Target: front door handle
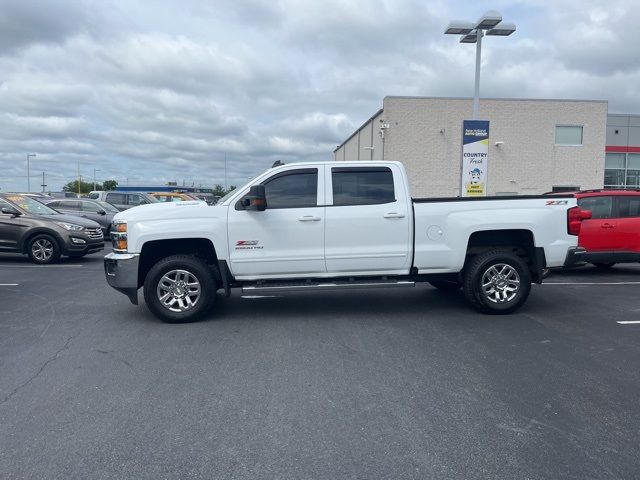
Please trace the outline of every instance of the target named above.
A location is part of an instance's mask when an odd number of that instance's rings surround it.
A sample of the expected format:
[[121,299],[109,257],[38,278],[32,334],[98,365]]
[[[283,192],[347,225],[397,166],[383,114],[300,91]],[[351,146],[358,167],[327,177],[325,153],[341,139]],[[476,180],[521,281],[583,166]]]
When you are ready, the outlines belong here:
[[389,212],[389,213],[384,214],[384,218],[404,218],[405,216],[404,214],[400,213],[393,212]]
[[320,221],[321,219],[322,218],[310,215],[305,215],[307,216],[300,217],[299,216],[298,221],[305,222],[311,222]]
[[603,228],[614,228],[614,225],[609,223],[604,223],[600,226]]

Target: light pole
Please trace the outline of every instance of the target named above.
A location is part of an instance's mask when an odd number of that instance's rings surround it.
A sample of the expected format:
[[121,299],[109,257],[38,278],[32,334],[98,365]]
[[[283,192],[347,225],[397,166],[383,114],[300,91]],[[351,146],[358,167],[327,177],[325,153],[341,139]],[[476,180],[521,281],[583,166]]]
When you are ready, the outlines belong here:
[[93,175],[94,191],[96,190],[96,172],[102,170],[94,168],[93,171]]
[[27,171],[28,189],[28,193],[31,193],[30,188],[30,157],[34,157],[38,156],[34,153],[32,154],[27,154]]
[[495,11],[487,11],[477,22],[457,21],[451,21],[444,33],[449,34],[462,35],[460,39],[460,43],[476,43],[475,87],[474,91],[473,110],[473,119],[478,119],[481,57],[482,38],[486,35],[495,36],[507,36],[516,31],[516,26],[512,23],[502,21],[502,17],[500,13]]

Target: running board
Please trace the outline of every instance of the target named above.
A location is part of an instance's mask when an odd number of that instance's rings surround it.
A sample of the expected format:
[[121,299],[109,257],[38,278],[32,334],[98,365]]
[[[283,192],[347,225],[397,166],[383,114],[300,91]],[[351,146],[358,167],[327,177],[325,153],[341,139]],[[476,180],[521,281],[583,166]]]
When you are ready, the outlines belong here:
[[294,291],[317,290],[357,289],[364,288],[383,288],[414,287],[416,282],[410,281],[394,281],[380,280],[378,281],[355,281],[333,282],[315,282],[291,283],[275,283],[269,284],[265,283],[242,287],[242,293],[261,292],[268,292],[272,293],[277,292]]

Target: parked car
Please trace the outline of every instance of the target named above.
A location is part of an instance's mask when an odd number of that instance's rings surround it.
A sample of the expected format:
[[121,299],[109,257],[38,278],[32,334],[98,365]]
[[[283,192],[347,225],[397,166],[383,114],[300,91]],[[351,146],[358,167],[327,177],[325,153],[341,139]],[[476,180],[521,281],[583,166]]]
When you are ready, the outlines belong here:
[[200,200],[196,198],[193,198],[189,195],[184,193],[172,192],[150,192],[150,195],[154,196],[158,201],[163,202],[172,202],[189,201]]
[[542,283],[546,267],[562,266],[569,251],[577,246],[577,237],[567,231],[567,222],[579,207],[571,195],[552,201],[543,196],[412,199],[404,166],[398,162],[360,162],[296,163],[275,167],[220,200],[216,207],[201,203],[164,203],[119,213],[114,217],[112,239],[114,251],[104,257],[107,282],[136,304],[138,288],[143,287],[145,301],[152,313],[168,322],[187,322],[201,317],[213,306],[218,288],[229,294],[232,287],[255,293],[294,290],[315,290],[386,287],[411,287],[422,281],[444,290],[462,289],[470,305],[482,313],[505,314],[516,310],[525,303],[533,282]]
[[45,204],[63,214],[87,218],[96,222],[101,226],[104,236],[108,237],[111,229],[111,225],[114,215],[120,211],[109,203],[96,200],[86,199],[49,199]]
[[57,263],[61,255],[72,257],[81,257],[87,254],[97,252],[104,248],[104,238],[100,225],[92,220],[60,214],[46,205],[38,202],[27,196],[16,194],[0,194],[0,251],[22,253],[28,255],[34,263],[41,264]]
[[108,191],[101,191],[95,199],[109,203],[115,207],[120,211],[122,211],[135,206],[159,202],[155,197],[145,192],[130,192]]
[[72,192],[49,192],[49,196],[56,198],[77,198],[78,196],[76,193]]
[[580,209],[587,212],[583,213],[584,218],[579,221],[574,222],[574,232],[578,232],[578,247],[566,261],[566,266],[587,262],[591,263],[600,268],[609,268],[618,263],[640,262],[640,190],[585,190],[571,193],[577,200]]

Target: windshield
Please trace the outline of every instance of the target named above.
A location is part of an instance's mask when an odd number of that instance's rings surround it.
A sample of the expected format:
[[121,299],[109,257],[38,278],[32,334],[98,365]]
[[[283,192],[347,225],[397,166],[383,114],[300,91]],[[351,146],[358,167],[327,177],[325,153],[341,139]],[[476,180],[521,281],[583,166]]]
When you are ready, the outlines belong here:
[[35,215],[56,215],[60,213],[47,206],[29,197],[22,195],[7,195],[3,198],[13,203],[26,212]]
[[120,211],[119,210],[109,203],[101,201],[98,201],[99,205],[108,213],[117,213]]

